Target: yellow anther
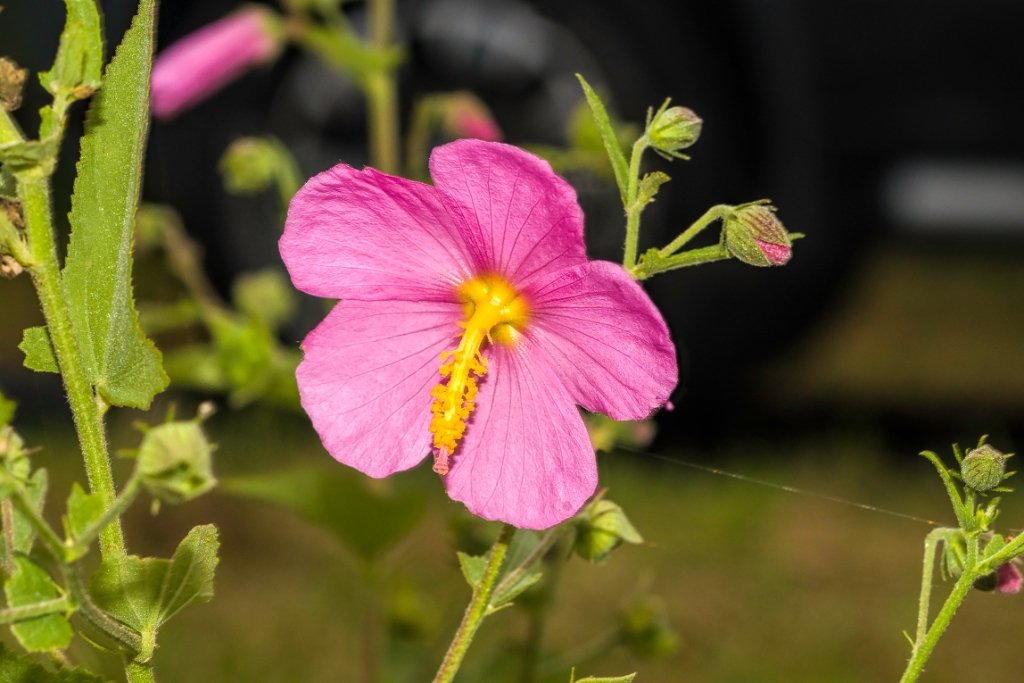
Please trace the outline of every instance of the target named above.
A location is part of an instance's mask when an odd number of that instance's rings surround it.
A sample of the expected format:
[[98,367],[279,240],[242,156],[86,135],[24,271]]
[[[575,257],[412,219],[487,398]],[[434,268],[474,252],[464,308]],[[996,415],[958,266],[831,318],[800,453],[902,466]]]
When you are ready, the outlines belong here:
[[435,457],[435,470],[442,474],[447,473],[449,456],[453,453],[466,428],[466,421],[474,410],[478,387],[476,379],[487,373],[487,359],[480,354],[483,342],[511,344],[515,342],[528,320],[529,308],[525,300],[500,276],[482,276],[471,280],[460,286],[458,293],[465,305],[466,321],[458,323],[464,330],[458,347],[453,351],[442,352],[439,373],[448,382],[435,385],[431,391],[433,416],[429,428],[434,435],[433,445],[437,453]]

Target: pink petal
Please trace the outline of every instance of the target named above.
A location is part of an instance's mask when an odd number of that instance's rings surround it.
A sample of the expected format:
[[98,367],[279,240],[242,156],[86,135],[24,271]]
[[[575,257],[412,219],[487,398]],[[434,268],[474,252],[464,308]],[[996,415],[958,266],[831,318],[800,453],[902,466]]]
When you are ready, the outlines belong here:
[[1002,593],[1014,594],[1019,592],[1024,584],[1024,579],[1020,571],[1014,563],[1010,562],[1000,566],[996,569],[997,583],[997,590]]
[[205,99],[255,66],[273,59],[280,51],[281,39],[273,29],[274,15],[265,9],[246,8],[214,22],[176,42],[158,55],[154,63],[151,76],[152,108],[155,117],[163,119],[170,118]]
[[449,496],[464,503],[471,512],[486,519],[503,521],[520,528],[543,529],[559,523],[575,514],[595,491],[598,482],[596,460],[586,429],[572,398],[538,349],[528,341],[514,347],[494,346],[489,353],[489,368],[481,383],[476,410],[470,420],[464,437],[453,457],[451,470],[445,479]]
[[767,242],[755,238],[755,241],[760,249],[771,265],[783,265],[789,261],[791,257],[791,247],[787,245]]
[[451,301],[454,287],[469,276],[471,260],[466,252],[461,235],[432,186],[383,174],[369,168],[361,172],[341,163],[307,182],[290,203],[284,234],[279,243],[281,254],[296,288],[320,297],[420,301]]
[[439,382],[440,353],[458,343],[452,335],[460,329],[453,323],[461,317],[460,307],[456,304],[342,300],[303,343],[305,356],[296,373],[301,400],[324,444],[334,458],[375,478],[413,467],[428,454],[432,436],[429,431],[431,386]]
[[516,285],[522,286],[537,275],[580,264],[586,261],[583,239],[583,215],[571,186],[553,172],[547,162],[518,148],[501,143],[465,139],[434,148],[430,160],[431,175],[451,213],[460,219],[459,224],[479,271],[491,271],[503,275]]
[[667,402],[679,379],[674,346],[663,318],[642,288],[619,265],[603,261],[591,261],[584,265],[560,273],[527,289],[525,293],[532,306],[530,322],[526,333],[543,351],[575,402],[590,411],[604,413],[616,420],[641,420]]

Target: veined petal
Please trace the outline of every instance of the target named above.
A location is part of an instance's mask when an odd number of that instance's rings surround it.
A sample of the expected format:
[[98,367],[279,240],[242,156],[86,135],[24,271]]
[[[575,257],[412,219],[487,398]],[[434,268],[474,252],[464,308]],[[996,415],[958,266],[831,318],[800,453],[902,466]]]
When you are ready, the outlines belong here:
[[321,324],[308,335],[303,344],[305,356],[296,373],[301,400],[327,450],[336,459],[373,477],[381,477],[416,466],[430,451],[430,391],[439,378],[440,353],[452,346],[452,334],[461,311],[457,304],[341,300]]
[[291,201],[284,233],[279,244],[282,257],[297,289],[322,297],[369,300],[450,301],[455,285],[470,276],[472,263],[459,231],[434,188],[426,184],[386,175],[369,168],[362,171],[340,164],[308,181]]
[[663,318],[642,288],[619,265],[603,261],[593,261],[560,273],[527,289],[525,293],[533,309],[527,335],[541,348],[576,403],[591,411],[604,413],[616,420],[642,420],[667,401],[678,381],[678,371],[674,346]]
[[458,221],[478,271],[490,271],[501,275],[518,287],[538,276],[556,270],[577,265],[587,261],[583,240],[583,214],[578,204],[575,191],[566,181],[555,174],[547,162],[518,148],[500,143],[477,140],[460,140],[434,149],[430,159],[430,172],[445,204]]
[[464,503],[471,512],[486,519],[503,521],[521,528],[544,529],[561,522],[575,514],[595,491],[598,482],[596,460],[586,429],[572,398],[538,349],[527,340],[514,347],[492,346],[489,355],[488,372],[481,385],[476,408],[445,480],[449,496]]

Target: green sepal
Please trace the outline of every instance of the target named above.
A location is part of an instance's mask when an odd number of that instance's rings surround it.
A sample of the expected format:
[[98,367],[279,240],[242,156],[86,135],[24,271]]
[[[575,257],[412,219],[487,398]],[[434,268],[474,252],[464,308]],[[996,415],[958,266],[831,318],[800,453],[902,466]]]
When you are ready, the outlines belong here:
[[63,668],[54,670],[46,668],[26,657],[15,654],[6,649],[4,645],[0,642],[0,680],[4,683],[110,683],[106,680],[81,667]]
[[[92,101],[87,117],[70,216],[72,232],[62,279],[71,314],[74,332],[91,382],[106,401],[114,405],[147,408],[154,396],[166,387],[168,380],[162,368],[160,353],[140,328],[132,296],[132,244],[135,212],[141,185],[142,166],[149,121],[149,85],[155,15],[155,0],[143,0],[135,19],[107,69],[101,93]],[[69,6],[86,0],[69,0]]]
[[50,337],[47,329],[44,325],[25,329],[23,333],[23,339],[18,347],[25,355],[24,364],[27,368],[40,372],[59,373],[59,369]]
[[594,119],[599,131],[614,172],[615,179],[620,191],[621,196],[624,206],[627,202],[627,191],[629,180],[629,166],[607,111],[600,98],[581,74],[576,74],[580,82]]
[[374,559],[407,535],[420,521],[425,511],[426,500],[419,490],[387,490],[371,489],[363,476],[350,471],[317,468],[286,471],[233,478],[222,482],[222,490],[232,494],[278,504],[291,508],[306,520],[327,529],[365,561]]
[[[4,590],[9,607],[17,607],[34,604],[58,598],[61,593],[46,571],[36,565],[24,555],[20,554],[15,557],[16,571],[4,584]],[[11,627],[12,632],[22,646],[29,652],[38,652],[54,649],[65,649],[69,644],[74,633],[65,615],[53,613],[13,623]]]
[[483,577],[487,562],[487,556],[471,556],[462,552],[458,552],[457,556],[463,576],[472,589],[475,591]]

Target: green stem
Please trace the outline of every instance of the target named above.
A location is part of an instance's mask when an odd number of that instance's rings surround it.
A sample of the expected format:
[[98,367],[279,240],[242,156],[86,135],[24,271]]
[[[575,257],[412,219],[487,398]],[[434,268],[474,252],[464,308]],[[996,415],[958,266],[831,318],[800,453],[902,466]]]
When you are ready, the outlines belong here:
[[29,522],[33,526],[40,538],[58,562],[67,562],[66,549],[64,543],[54,530],[45,520],[27,497],[24,490],[17,485],[11,495],[11,499],[15,507]]
[[713,222],[723,218],[731,213],[734,207],[726,205],[716,205],[710,209],[674,240],[660,251],[661,255],[665,257],[669,257],[677,251]]
[[[400,168],[397,87],[394,67],[388,66],[368,74],[365,83],[368,102],[371,165],[387,174],[399,174]],[[369,32],[373,47],[382,52],[391,49],[394,38],[394,0],[369,0]]]
[[[51,217],[49,179],[30,172],[19,174],[18,183],[28,238],[34,264],[31,271],[47,324],[47,328],[62,375],[76,426],[91,490],[101,496],[105,507],[111,506],[116,495],[105,435],[102,412],[90,382],[73,332],[70,312],[62,289]],[[114,520],[101,534],[101,550],[105,556],[111,553],[126,555],[120,520]]]
[[637,202],[640,166],[644,150],[648,147],[648,140],[645,133],[634,144],[631,155],[627,189],[627,202],[626,207],[627,222],[623,266],[628,270],[633,268],[636,264],[640,222],[640,216],[644,207]]
[[462,621],[451,643],[443,661],[434,679],[434,683],[450,683],[456,674],[471,643],[483,620],[487,615],[496,581],[513,535],[516,529],[506,523],[500,533],[488,556],[482,577],[475,589]]
[[918,621],[915,642],[915,648],[920,647],[926,635],[930,605],[930,595],[932,589],[936,552],[939,541],[943,540],[947,530],[940,528],[932,531],[926,536],[923,565],[921,591],[919,601]]
[[128,683],[155,683],[155,678],[152,664],[148,662],[143,663],[134,661],[126,661],[125,668],[125,672]]
[[653,263],[643,262],[628,270],[635,280],[645,280],[656,274],[685,267],[723,260],[731,258],[729,251],[721,244],[686,251],[668,258],[658,260]]
[[71,607],[69,599],[65,596],[33,604],[7,608],[0,610],[0,624],[9,624],[28,619],[54,613],[67,612]]
[[899,683],[912,683],[917,680],[935,647],[958,609],[965,599],[979,575],[972,571],[965,571],[960,577],[931,626],[920,643],[915,645],[911,658],[903,675]]
[[106,508],[99,518],[79,535],[68,548],[68,552],[71,558],[76,559],[86,554],[93,540],[115,520],[120,517],[135,499],[141,488],[141,480],[136,470],[132,475],[121,492],[111,505]]

